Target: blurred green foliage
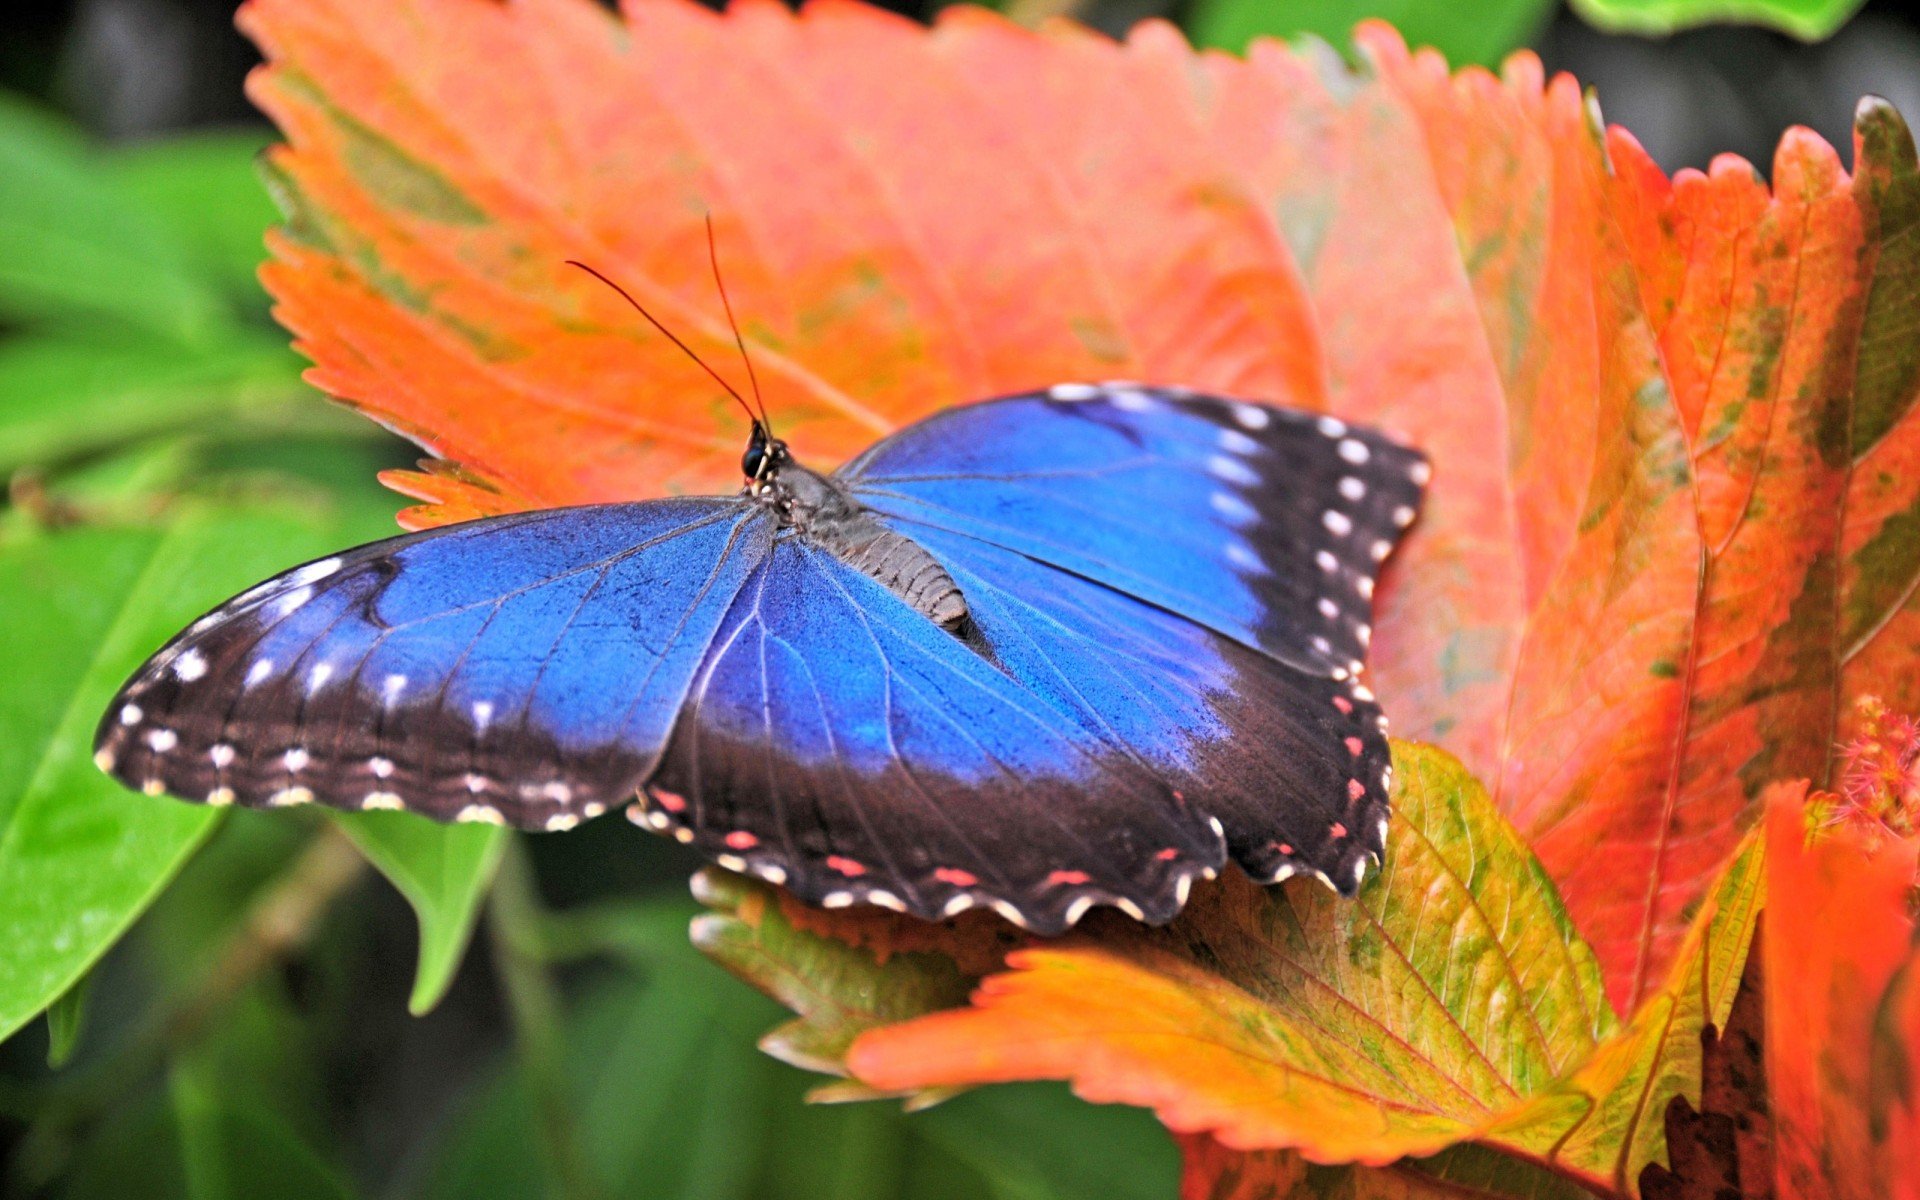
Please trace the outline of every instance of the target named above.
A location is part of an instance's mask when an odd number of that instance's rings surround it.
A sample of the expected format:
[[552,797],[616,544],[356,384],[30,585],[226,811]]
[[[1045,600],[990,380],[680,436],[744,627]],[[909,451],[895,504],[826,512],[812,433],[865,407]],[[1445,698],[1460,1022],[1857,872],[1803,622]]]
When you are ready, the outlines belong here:
[[[754,1044],[783,1014],[689,946],[685,857],[616,820],[535,842],[486,826],[443,828],[404,814],[226,813],[124,792],[90,763],[92,728],[124,676],[184,623],[262,576],[341,547],[391,534],[396,500],[373,482],[377,470],[409,461],[410,448],[308,390],[253,276],[273,212],[254,173],[262,138],[252,133],[202,135],[106,150],[31,104],[0,96],[0,479],[0,613],[7,687],[0,689],[0,920],[0,1194],[69,1197],[848,1197],[1140,1198],[1171,1195],[1177,1166],[1169,1139],[1145,1113],[1083,1105],[1058,1088],[996,1089],[909,1116],[893,1105],[805,1105],[817,1080],[763,1055]],[[386,876],[413,911],[368,883]]]
[[[1482,0],[1478,3],[1460,3],[1455,0],[1193,0],[1188,25],[1195,44],[1240,52],[1256,37],[1294,38],[1309,34],[1344,48],[1354,25],[1367,18],[1384,19],[1400,30],[1410,45],[1437,47],[1452,64],[1496,66],[1506,55],[1526,44],[1549,20],[1557,6],[1554,0]],[[1865,0],[1570,0],[1572,8],[1590,23],[1604,30],[1656,35],[1709,23],[1746,23],[1772,27],[1810,41],[1830,37]]]

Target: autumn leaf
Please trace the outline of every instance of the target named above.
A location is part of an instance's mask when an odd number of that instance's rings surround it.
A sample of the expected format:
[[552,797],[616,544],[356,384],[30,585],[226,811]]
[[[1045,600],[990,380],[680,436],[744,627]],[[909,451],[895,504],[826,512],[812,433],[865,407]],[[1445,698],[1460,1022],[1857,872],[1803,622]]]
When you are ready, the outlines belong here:
[[[1248,61],[1192,55],[1169,27],[1148,23],[1124,47],[1069,27],[1035,35],[974,10],[957,10],[932,30],[839,0],[799,14],[751,1],[721,18],[678,0],[635,3],[623,23],[578,0],[488,6],[465,0],[255,0],[241,18],[271,59],[251,89],[289,137],[271,167],[291,217],[266,278],[320,385],[455,463],[391,481],[429,503],[412,525],[522,507],[730,486],[743,432],[731,403],[608,291],[562,263],[579,257],[620,279],[714,363],[734,366],[706,258],[703,219],[712,214],[730,287],[776,418],[804,457],[829,463],[932,408],[1064,379],[1120,375],[1268,398],[1381,422],[1415,438],[1439,464],[1432,503],[1382,594],[1374,673],[1402,731],[1447,745],[1484,779],[1553,872],[1624,1009],[1655,985],[1768,778],[1825,775],[1838,661],[1826,613],[1849,612],[1849,689],[1910,660],[1920,551],[1897,535],[1914,517],[1912,391],[1911,148],[1890,109],[1865,114],[1860,178],[1803,130],[1784,141],[1771,191],[1742,163],[1666,181],[1624,133],[1603,134],[1574,84],[1517,55],[1500,79],[1409,54],[1384,26],[1363,27],[1361,74],[1261,44]],[[1849,435],[1854,376],[1875,381],[1862,431]],[[1846,570],[1834,560],[1843,494],[1849,495]]]
[[[1920,835],[1897,833],[1845,795],[1809,795],[1797,784],[1770,791],[1766,823],[1771,897],[1765,931],[1767,961],[1781,966],[1767,972],[1767,1071],[1771,1090],[1779,1198],[1783,1200],[1855,1200],[1920,1197],[1920,932],[1913,917]],[[1909,817],[1920,811],[1920,787],[1905,797]],[[1909,725],[1905,765],[1911,770],[1916,743]]]
[[1119,927],[1009,954],[1010,972],[984,979],[972,1005],[860,1034],[846,1060],[855,1077],[886,1091],[1043,1077],[1071,1079],[1084,1099],[1150,1106],[1178,1133],[1205,1132],[1229,1148],[1294,1148],[1305,1162],[1385,1165],[1471,1141],[1514,1153],[1594,1188],[1624,1195],[1663,1148],[1661,1118],[1671,1096],[1699,1099],[1701,1028],[1727,1019],[1763,893],[1759,839],[1750,837],[1698,913],[1669,976],[1626,1028],[1616,1030],[1590,951],[1572,929],[1550,883],[1465,769],[1439,751],[1398,742],[1394,822],[1382,871],[1349,903],[1310,883],[1267,890],[1233,879],[1197,894],[1194,924],[1212,939],[1201,956],[1179,922],[1161,932]]
[[784,1062],[823,1073],[844,1075],[843,1059],[858,1033],[962,1004],[979,977],[966,975],[950,956],[927,950],[870,950],[796,925],[783,911],[779,893],[767,885],[714,868],[695,875],[694,895],[713,911],[694,919],[692,941],[714,959],[801,1015],[762,1038],[761,1047]]
[[[388,482],[427,503],[404,518],[415,526],[524,507],[735,487],[744,422],[725,397],[605,289],[561,264],[579,258],[619,279],[713,363],[740,377],[706,257],[707,216],[774,419],[802,457],[825,465],[936,407],[1075,378],[1135,377],[1320,408],[1394,428],[1434,459],[1432,500],[1381,587],[1371,680],[1401,731],[1460,758],[1544,869],[1542,878],[1474,879],[1516,894],[1558,894],[1604,986],[1587,1038],[1624,1016],[1615,1057],[1525,1030],[1419,1029],[1444,1066],[1386,1080],[1358,1017],[1340,1041],[1290,1043],[1288,1054],[1331,1055],[1407,1102],[1370,1142],[1354,1103],[1314,1148],[1370,1161],[1488,1129],[1564,1069],[1588,1073],[1559,1103],[1591,1105],[1609,1121],[1568,1134],[1574,1172],[1617,1188],[1658,1148],[1656,1092],[1686,1087],[1686,1050],[1727,991],[1674,992],[1721,976],[1746,943],[1736,935],[1699,944],[1701,913],[1748,911],[1714,899],[1773,779],[1827,779],[1845,706],[1870,690],[1904,705],[1920,686],[1920,349],[1914,145],[1890,107],[1862,104],[1851,176],[1830,146],[1802,129],[1786,135],[1767,182],[1736,158],[1669,179],[1564,76],[1548,81],[1532,55],[1457,76],[1376,24],[1357,34],[1362,66],[1258,43],[1246,59],[1194,54],[1170,27],[1149,21],[1121,45],[1067,25],[1030,33],[975,9],[953,9],[931,29],[841,0],[791,12],[762,0],[716,15],[683,0],[636,0],[617,18],[582,0],[252,0],[240,19],[269,57],[250,90],[289,138],[270,163],[288,218],[265,278],[320,387],[425,445],[437,461]],[[1093,972],[1209,1029],[1247,1012],[1207,975],[1246,947],[1232,903],[1269,903],[1235,881],[1158,936],[1103,920],[1072,946],[1021,951],[1029,968],[986,985],[1041,995],[1050,970]],[[796,930],[849,936],[878,966],[909,926],[884,914]],[[1292,889],[1280,895],[1323,921],[1316,964],[1370,943],[1353,923]],[[810,972],[848,967],[824,951],[791,966],[755,952],[747,974],[800,995]],[[1259,1109],[1264,1090],[1222,1123],[1291,1146],[1299,1119]],[[1170,1110],[1216,1112],[1218,1097],[1175,1095],[1181,1064],[1143,1057]],[[1537,1109],[1503,1135],[1521,1143],[1552,1122]],[[975,1048],[1012,1078],[1018,1047]],[[1632,1086],[1650,1090],[1623,1114],[1604,1107]],[[947,954],[996,960],[1001,944],[986,941]],[[862,1075],[903,1073],[866,1048]],[[1444,959],[1454,931],[1417,929]],[[1083,1042],[1086,1063],[1134,1050]],[[953,978],[931,949],[926,979]],[[813,1046],[828,1060],[847,1026]]]
[[1119,922],[1093,939],[1071,939],[1014,951],[1007,960],[1013,971],[986,979],[972,1006],[863,1034],[847,1059],[853,1075],[883,1090],[946,1086],[1031,1077],[1072,1078],[1085,1099],[1152,1106],[1176,1132],[1208,1131],[1230,1146],[1296,1146],[1310,1161],[1386,1163],[1408,1154],[1428,1154],[1460,1141],[1583,1062],[1614,1026],[1591,953],[1575,934],[1549,884],[1465,769],[1439,751],[1397,743],[1395,805],[1385,864],[1351,903],[1311,880],[1265,890],[1236,877],[1196,892],[1194,928],[1213,933],[1207,965],[1196,962],[1183,924],[1151,932]]

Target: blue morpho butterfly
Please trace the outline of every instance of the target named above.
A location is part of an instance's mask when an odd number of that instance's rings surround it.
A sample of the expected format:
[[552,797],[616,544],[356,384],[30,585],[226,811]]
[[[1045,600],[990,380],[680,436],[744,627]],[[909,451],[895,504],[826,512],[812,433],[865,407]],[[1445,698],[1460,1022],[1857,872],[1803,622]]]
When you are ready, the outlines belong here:
[[133,788],[220,805],[406,809],[438,819],[561,831],[623,804],[635,821],[828,908],[865,902],[936,919],[982,904],[1039,933],[1060,933],[1096,904],[1157,924],[1179,912],[1195,876],[1211,878],[1229,857],[1263,883],[1306,870],[1348,895],[1383,851],[1391,770],[1383,714],[1360,680],[1376,574],[1416,512],[1429,469],[1419,452],[1339,420],[1179,389],[1070,383],[940,412],[885,439],[829,475],[801,466],[755,417],[738,495],[603,504],[501,516],[377,542],[289,570],[204,615],[157,653],[116,696],[97,733],[97,763]]

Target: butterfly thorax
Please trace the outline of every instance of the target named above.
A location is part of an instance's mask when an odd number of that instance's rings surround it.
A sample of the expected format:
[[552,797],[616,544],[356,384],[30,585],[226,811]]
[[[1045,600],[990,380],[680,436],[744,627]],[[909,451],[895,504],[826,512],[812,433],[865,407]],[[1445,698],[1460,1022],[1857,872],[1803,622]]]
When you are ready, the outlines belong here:
[[890,528],[831,477],[821,475],[793,461],[782,449],[779,460],[750,485],[747,493],[771,509],[782,529],[813,544],[881,584],[916,610],[952,632],[964,632],[969,616],[964,596],[946,569],[921,545]]

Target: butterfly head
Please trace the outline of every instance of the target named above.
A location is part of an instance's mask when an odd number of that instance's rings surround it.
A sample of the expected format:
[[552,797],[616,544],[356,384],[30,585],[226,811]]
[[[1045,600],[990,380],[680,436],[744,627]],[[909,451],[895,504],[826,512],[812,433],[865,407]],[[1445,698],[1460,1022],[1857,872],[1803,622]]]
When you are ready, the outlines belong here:
[[753,486],[759,486],[770,480],[784,464],[790,461],[790,453],[785,443],[770,436],[763,421],[756,420],[742,460],[742,471]]

